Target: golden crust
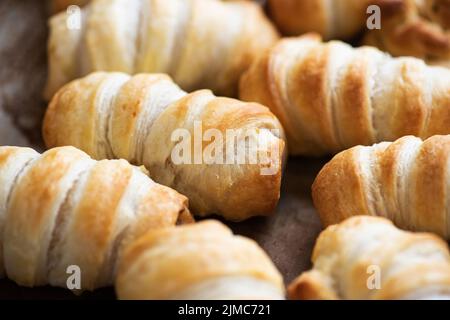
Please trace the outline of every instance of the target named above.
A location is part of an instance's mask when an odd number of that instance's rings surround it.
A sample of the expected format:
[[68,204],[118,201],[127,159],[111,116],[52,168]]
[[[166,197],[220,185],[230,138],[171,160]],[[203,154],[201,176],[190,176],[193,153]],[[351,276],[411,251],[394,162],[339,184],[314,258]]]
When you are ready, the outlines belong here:
[[[11,189],[14,184],[19,173],[35,158],[39,155],[36,151],[27,148],[13,147],[1,147],[0,150],[0,239],[3,239],[5,219],[6,219],[7,203],[11,193]],[[3,249],[4,245],[3,241],[0,241],[0,278],[4,277],[5,274]]]
[[[387,219],[376,217],[361,217],[348,218],[338,225],[331,226],[321,233],[314,249],[313,260],[313,269],[302,274],[289,287],[290,299],[355,299],[359,300],[374,299],[419,299],[450,298],[450,256],[447,245],[443,240],[431,234],[421,234],[402,231],[395,228]],[[380,283],[372,281],[377,272]]]
[[[95,105],[100,84],[109,76],[105,73],[97,73],[91,77],[86,78],[82,81],[72,82],[62,88],[50,102],[42,130],[43,137],[49,148],[68,145],[77,146],[84,151],[91,155],[95,156],[97,150],[95,145],[97,136],[96,127],[98,126]],[[63,104],[68,112],[55,112],[59,104]],[[55,131],[60,132],[61,136],[54,135],[50,134]],[[74,119],[81,119],[78,121],[71,121]],[[60,141],[63,136],[65,141]]]
[[[41,285],[45,284],[45,258],[49,243],[51,231],[55,221],[58,209],[76,176],[68,174],[81,169],[81,164],[89,159],[86,154],[73,148],[53,149],[47,152],[33,163],[18,181],[11,194],[5,223],[4,246],[5,266],[8,277],[25,286]],[[23,196],[27,197],[25,202]]]
[[64,12],[50,19],[49,54],[49,77],[44,95],[48,99],[65,84],[74,79],[94,71],[120,71],[134,74],[141,72],[162,72],[170,74],[185,90],[208,88],[219,94],[235,96],[240,75],[247,69],[254,57],[277,40],[279,35],[258,4],[248,1],[241,1],[229,3],[215,0],[149,0],[141,1],[102,0],[94,2],[83,8],[83,29],[69,32],[66,27],[66,21]]
[[311,0],[302,1],[290,0],[270,0],[269,3],[270,12],[278,28],[286,35],[298,35],[307,32],[317,32],[323,35],[328,31],[327,24],[327,17],[325,5],[323,1]]
[[444,68],[428,67],[421,60],[410,58],[392,58],[373,48],[363,47],[355,49],[344,43],[335,41],[322,43],[319,36],[312,33],[301,37],[282,40],[258,58],[241,79],[240,90],[240,98],[246,101],[253,101],[265,104],[278,116],[287,132],[290,153],[294,155],[323,155],[337,152],[359,144],[368,145],[383,141],[392,141],[406,135],[415,135],[424,139],[433,135],[450,133],[450,115],[448,106],[450,102],[450,71]]
[[110,245],[115,239],[114,229],[118,219],[120,201],[121,201],[130,183],[133,168],[126,162],[122,161],[118,162],[114,161],[99,161],[90,171],[80,201],[73,210],[73,216],[71,224],[71,231],[64,240],[70,242],[78,244],[72,247],[72,255],[77,261],[82,262],[77,264],[83,272],[82,287],[88,289],[92,290],[97,287],[96,279],[98,279],[101,268],[107,261],[108,255],[104,253],[107,252]]
[[122,245],[131,241],[148,230],[177,225],[180,215],[185,221],[188,214],[187,199],[173,190],[154,183],[142,171],[123,160],[107,160],[96,162],[83,152],[72,147],[53,148],[41,155],[30,149],[20,148],[0,147],[0,181],[2,185],[0,192],[0,229],[2,236],[2,258],[0,271],[5,270],[8,277],[19,284],[27,286],[35,286],[49,284],[66,288],[67,267],[74,265],[80,267],[82,272],[81,291],[90,290],[111,284],[117,258],[120,254]]
[[309,32],[316,32],[322,35],[326,39],[351,39],[364,29],[366,20],[366,8],[374,1],[363,0],[329,1],[321,0],[269,0],[268,5],[270,14],[278,27],[284,34],[292,36],[300,35]]
[[[145,112],[146,105],[145,104],[148,100],[149,88],[160,82],[172,80],[167,76],[162,74],[149,75],[139,74],[132,77],[126,82],[122,86],[115,100],[111,118],[111,128],[115,128],[111,132],[111,140],[114,141],[114,152],[118,157],[129,158],[130,162],[139,163],[139,160],[134,158],[136,151],[132,150],[138,146],[133,145],[134,134],[139,128],[138,117]],[[58,132],[57,130],[52,132]]]
[[288,298],[292,300],[337,300],[338,298],[337,294],[330,285],[326,283],[323,276],[320,272],[313,270],[309,271],[311,272],[306,272],[297,278],[289,285],[288,290]]
[[[358,213],[370,212],[365,198],[365,186],[362,181],[362,173],[359,165],[358,152],[358,146],[347,151],[339,153],[328,163],[324,166],[316,178],[312,187],[312,194],[315,206],[319,213],[323,225],[328,226],[336,223]],[[342,190],[342,186],[345,186],[345,190]]]
[[353,215],[376,215],[389,218],[400,228],[412,230],[433,232],[447,239],[450,239],[450,228],[448,184],[450,153],[450,135],[445,136],[434,136],[424,141],[410,136],[404,137],[392,143],[385,143],[371,147],[356,147],[336,155],[319,173],[312,187],[312,192],[314,203],[325,226],[338,223]]
[[[283,129],[277,119],[268,108],[256,103],[248,103],[233,99],[216,97],[207,89],[188,94],[180,90],[168,76],[160,74],[142,74],[130,77],[117,73],[95,73],[64,86],[52,100],[44,120],[43,136],[48,147],[63,145],[73,145],[87,152],[95,158],[124,158],[135,164],[145,165],[155,181],[174,188],[189,197],[193,211],[198,215],[219,214],[231,220],[243,220],[256,215],[267,215],[273,212],[279,199],[285,146]],[[227,132],[233,129],[239,135],[232,139],[241,144],[247,139],[255,144],[249,146],[249,152],[258,156],[257,162],[253,164],[247,154],[244,163],[237,163],[237,158],[232,164],[209,163],[203,157],[211,141],[202,140],[201,163],[195,163],[195,154],[191,159],[191,163],[173,163],[173,153],[179,145],[179,141],[173,141],[172,134],[183,128],[194,139],[198,135],[195,128],[200,123],[202,136],[211,128],[223,136],[216,149],[226,151]],[[263,138],[267,141],[267,146],[260,144]],[[105,84],[118,82],[117,87]],[[271,159],[263,159],[269,152]],[[196,149],[192,143],[192,155]],[[273,172],[267,172],[268,166]]]
[[[230,230],[219,222],[211,221],[205,221],[193,225],[174,228],[162,229],[155,232],[150,232],[140,238],[127,248],[120,262],[116,284],[116,288],[119,299],[172,299],[179,293],[202,282],[224,277],[240,276],[253,278],[268,283],[278,291],[281,299],[284,291],[283,282],[281,276],[267,256],[254,241],[238,236],[233,236]],[[254,292],[254,296],[260,296],[258,292]]]

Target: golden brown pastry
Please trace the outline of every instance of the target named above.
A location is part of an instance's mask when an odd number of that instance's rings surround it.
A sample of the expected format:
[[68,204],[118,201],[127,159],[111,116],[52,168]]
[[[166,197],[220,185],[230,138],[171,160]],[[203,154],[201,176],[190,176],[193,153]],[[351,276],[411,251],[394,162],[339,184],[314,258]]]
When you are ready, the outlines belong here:
[[[391,10],[389,15],[383,16],[381,29],[369,31],[365,36],[364,43],[370,45],[375,46],[395,56],[414,56],[423,59],[432,64],[439,64],[445,66],[450,62],[450,1],[446,0],[404,0],[397,1],[399,5]],[[383,1],[381,1],[381,9],[383,12]]]
[[[322,35],[326,39],[349,39],[353,37],[363,30],[366,24],[367,16],[366,11],[370,3],[375,2],[368,0],[268,0],[269,10],[276,24],[283,33],[287,35],[298,35],[309,32],[316,32]],[[388,0],[378,0],[376,1],[393,2]]]
[[405,135],[413,135],[425,138],[438,134],[450,134],[450,69],[426,66],[421,60],[412,58],[393,58],[374,48],[369,47],[353,48],[345,43],[334,41],[323,43],[318,35],[309,34],[301,37],[282,40],[259,58],[243,76],[241,80],[240,96],[242,100],[259,102],[269,107],[281,121],[286,132],[291,155],[323,155],[337,152],[359,144],[368,145],[383,141],[392,141]]
[[106,160],[97,162],[81,151],[71,147],[57,148],[40,154],[31,149],[15,147],[0,147],[0,276],[6,276],[20,285],[32,287],[49,284],[54,286],[67,287],[68,267],[77,266],[81,272],[81,287],[78,291],[91,290],[112,284],[116,261],[124,245],[149,230],[175,225],[179,221],[187,221],[191,220],[187,205],[187,199],[173,190],[155,183],[140,169],[123,160]]
[[194,225],[163,229],[153,232],[149,232],[127,247],[120,261],[115,285],[117,294],[119,299],[141,299],[202,300],[247,299],[271,299],[284,299],[284,284],[281,276],[265,252],[252,240],[238,236],[234,236],[230,230],[221,223],[212,220],[198,223]]
[[[233,99],[216,97],[207,89],[188,94],[180,89],[166,74],[141,74],[132,77],[122,73],[103,73],[99,72],[75,81],[62,88],[51,101],[44,121],[43,136],[48,147],[71,145],[78,147],[97,159],[112,158],[125,158],[134,164],[143,165],[150,171],[151,177],[157,182],[171,187],[188,196],[193,211],[200,216],[215,213],[231,220],[242,220],[255,215],[267,215],[272,213],[279,199],[284,146],[284,133],[277,119],[266,107],[253,103],[246,103]],[[188,148],[188,159],[177,159],[186,140]],[[182,129],[186,137],[177,134]],[[236,134],[227,139],[228,132]],[[218,133],[218,138],[207,134]],[[236,147],[228,149],[230,145]]]
[[291,299],[340,299],[363,300],[396,299],[450,299],[450,256],[447,245],[444,241],[431,234],[406,232],[398,229],[387,219],[376,217],[353,217],[339,224],[329,227],[321,233],[315,246],[312,259],[314,265],[312,270],[305,272],[290,285],[288,291]]
[[369,215],[386,217],[394,222],[398,227],[415,231],[426,231],[433,232],[445,238],[450,240],[450,135],[444,136],[434,136],[424,141],[411,136],[404,137],[392,143],[386,142],[369,147],[358,146],[336,155],[321,171],[315,181],[312,189],[314,202],[324,225],[334,224],[354,215]]
[[50,37],[48,46],[49,58],[49,77],[45,95],[48,100],[63,85],[74,79],[94,71],[118,71],[133,74],[143,72],[160,72],[170,74],[182,88],[189,91],[202,88],[208,88],[219,94],[232,95],[236,93],[240,75],[250,64],[254,56],[272,44],[277,38],[277,33],[259,5],[250,1],[226,2],[215,0],[97,0],[82,9],[82,19],[83,23],[80,29],[69,29],[66,25],[66,16],[64,12],[51,18],[50,23]]

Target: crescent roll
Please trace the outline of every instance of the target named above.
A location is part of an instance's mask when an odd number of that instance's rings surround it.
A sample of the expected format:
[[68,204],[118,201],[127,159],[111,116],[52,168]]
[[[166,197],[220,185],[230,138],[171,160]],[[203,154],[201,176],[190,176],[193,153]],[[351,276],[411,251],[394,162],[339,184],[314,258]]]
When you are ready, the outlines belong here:
[[314,202],[324,225],[335,224],[350,216],[357,215],[368,215],[385,217],[393,221],[398,227],[415,231],[427,231],[435,233],[450,240],[450,135],[445,136],[434,136],[424,141],[411,136],[404,137],[392,143],[386,142],[369,147],[358,146],[340,153],[333,158],[319,173],[313,185],[312,190]]
[[148,230],[172,226],[179,222],[191,221],[186,198],[173,190],[155,183],[140,169],[123,160],[106,160],[97,162],[81,151],[71,147],[56,148],[40,154],[30,148],[8,147],[0,147],[0,277],[6,276],[20,285],[31,287],[49,284],[55,286],[67,288],[68,268],[72,266],[78,267],[81,273],[81,288],[73,289],[78,292],[111,285],[116,267],[116,260],[120,256],[123,246]]
[[330,226],[320,234],[313,252],[313,266],[312,270],[305,272],[290,285],[288,291],[291,299],[328,299],[372,300],[403,299],[411,300],[422,299],[450,299],[450,256],[447,243],[432,234],[404,232],[398,229],[387,219],[376,217],[353,217],[337,225]]
[[265,16],[259,5],[250,1],[226,2],[215,0],[97,0],[82,8],[81,19],[82,23],[74,27],[68,28],[67,14],[63,12],[50,19],[50,36],[48,45],[49,65],[49,77],[45,93],[45,98],[50,99],[57,90],[70,81],[94,71],[118,71],[133,74],[145,72],[169,73],[182,88],[189,91],[202,88],[208,88],[219,94],[232,96],[236,94],[240,75],[249,66],[255,55],[269,46],[279,37],[272,24]]
[[194,225],[160,229],[154,232],[149,232],[127,247],[120,261],[116,282],[116,290],[119,299],[149,299],[204,300],[209,299],[218,300],[233,299],[257,300],[264,299],[276,300],[284,298],[284,284],[280,274],[264,251],[252,240],[238,236],[234,236],[230,230],[222,224],[211,220],[200,222]]
[[44,121],[43,136],[48,147],[68,145],[76,146],[97,159],[112,158],[124,158],[134,164],[143,165],[149,170],[152,178],[159,183],[172,187],[189,198],[192,211],[201,216],[216,213],[236,222],[257,215],[267,215],[273,212],[279,199],[283,161],[284,141],[283,129],[275,116],[264,106],[253,103],[246,103],[233,99],[216,97],[207,89],[188,94],[180,89],[166,74],[140,74],[132,77],[121,73],[103,73],[99,72],[75,81],[62,88],[51,101]]
[[394,58],[374,48],[368,47],[354,48],[342,42],[334,41],[323,43],[318,35],[310,34],[301,37],[282,40],[259,58],[243,76],[241,80],[240,96],[242,100],[259,102],[269,107],[281,121],[286,132],[291,155],[323,155],[335,153],[356,145],[369,145],[383,141],[393,141],[405,135],[413,135],[424,138],[439,134],[450,134],[450,71],[446,68],[428,66],[421,60],[413,58]]

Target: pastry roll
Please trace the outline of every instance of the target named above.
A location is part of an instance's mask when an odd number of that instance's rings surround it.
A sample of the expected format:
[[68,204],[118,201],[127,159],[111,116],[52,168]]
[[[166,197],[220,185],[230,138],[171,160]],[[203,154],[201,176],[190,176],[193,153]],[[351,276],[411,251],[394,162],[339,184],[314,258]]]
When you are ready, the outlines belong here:
[[290,285],[288,291],[291,299],[348,299],[352,300],[407,299],[450,299],[450,257],[447,244],[439,238],[431,234],[406,232],[398,229],[388,220],[380,217],[353,217],[337,225],[330,226],[319,236],[313,252],[313,269],[303,273]]
[[354,215],[365,215],[380,216],[390,219],[400,228],[416,231],[427,231],[435,233],[450,240],[450,135],[445,136],[434,136],[424,141],[418,138],[410,136],[404,137],[392,143],[385,142],[369,147],[358,146],[340,153],[333,158],[319,173],[312,187],[312,193],[315,205],[324,225],[334,224]]
[[133,74],[144,72],[158,72],[170,74],[182,88],[189,91],[202,88],[208,88],[219,94],[231,96],[236,94],[240,75],[248,68],[254,56],[272,44],[278,37],[276,30],[265,16],[259,5],[250,1],[226,2],[215,0],[97,0],[82,8],[82,23],[80,28],[68,28],[66,13],[62,12],[50,19],[50,37],[48,45],[49,65],[49,77],[44,97],[49,99],[57,90],[70,81],[94,71],[118,71]]
[[283,130],[276,117],[264,106],[253,103],[246,103],[233,99],[216,97],[207,89],[188,94],[180,89],[166,74],[140,74],[132,77],[122,73],[106,73],[98,72],[73,82],[62,88],[51,101],[44,121],[43,136],[48,147],[71,145],[78,147],[96,159],[113,158],[124,158],[137,165],[144,165],[150,172],[151,177],[159,183],[172,187],[189,198],[193,212],[201,216],[216,213],[236,222],[257,215],[267,215],[273,212],[279,199],[284,149]]
[[259,102],[269,107],[280,120],[286,131],[291,155],[312,155],[317,156],[335,153],[356,145],[369,145],[383,141],[393,141],[405,135],[414,135],[424,139],[434,135],[450,133],[450,69],[427,66],[422,60],[411,58],[394,58],[374,48],[368,47],[353,48],[345,43],[337,41],[323,43],[318,35],[310,34],[301,37],[282,40],[260,57],[242,77],[241,82],[240,96],[242,100]]
[[198,223],[194,225],[171,228],[160,229],[154,232],[149,232],[127,247],[120,261],[116,282],[116,290],[119,299],[153,299],[204,300],[208,299],[219,300],[237,300],[284,299],[284,284],[281,276],[269,258],[259,246],[252,240],[238,236],[234,236],[230,230],[222,224],[211,220]]
[[31,287],[49,284],[55,286],[67,288],[70,267],[79,268],[81,286],[72,290],[79,292],[111,285],[115,271],[117,259],[120,255],[124,245],[149,230],[172,226],[180,222],[192,221],[187,206],[187,199],[173,190],[155,183],[141,169],[132,166],[124,160],[106,160],[97,162],[81,151],[71,147],[56,148],[40,154],[31,149],[15,147],[0,147],[0,276],[6,276],[20,285]]

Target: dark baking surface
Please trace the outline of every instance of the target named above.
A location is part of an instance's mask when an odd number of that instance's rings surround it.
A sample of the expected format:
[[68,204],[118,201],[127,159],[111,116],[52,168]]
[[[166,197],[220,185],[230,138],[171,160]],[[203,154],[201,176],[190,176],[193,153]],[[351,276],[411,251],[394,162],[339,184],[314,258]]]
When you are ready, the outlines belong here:
[[[0,0],[0,145],[11,145],[30,146],[43,151],[40,126],[45,104],[40,98],[46,75],[46,45],[47,31],[46,22],[47,14],[44,0]],[[310,267],[310,255],[316,238],[321,228],[320,223],[313,207],[310,195],[310,188],[315,176],[326,160],[290,159],[284,176],[281,199],[275,214],[267,218],[255,218],[245,222],[229,224],[236,233],[253,238],[267,251],[283,275],[287,283],[300,273]],[[0,280],[0,299],[110,299],[115,297],[113,289],[109,288],[103,289],[77,297],[67,290],[47,287],[30,289],[20,287],[7,280]]]

